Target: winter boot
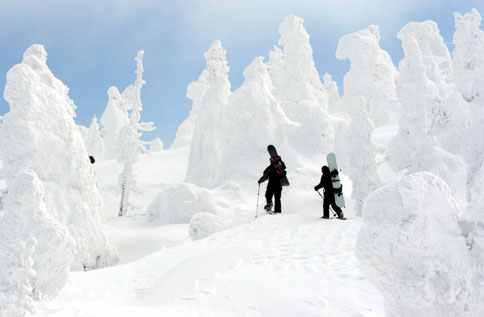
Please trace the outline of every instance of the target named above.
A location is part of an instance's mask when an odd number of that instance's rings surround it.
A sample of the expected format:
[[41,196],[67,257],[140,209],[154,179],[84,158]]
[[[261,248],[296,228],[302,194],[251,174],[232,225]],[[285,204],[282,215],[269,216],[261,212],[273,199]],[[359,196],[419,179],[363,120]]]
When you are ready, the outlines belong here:
[[268,212],[270,212],[273,206],[272,202],[267,203],[264,207],[264,209]]

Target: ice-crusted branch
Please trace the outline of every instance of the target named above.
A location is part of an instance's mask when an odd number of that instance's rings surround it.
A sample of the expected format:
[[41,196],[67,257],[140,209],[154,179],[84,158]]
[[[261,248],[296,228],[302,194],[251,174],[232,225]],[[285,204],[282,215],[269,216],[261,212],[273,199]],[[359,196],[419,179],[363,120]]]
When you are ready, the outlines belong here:
[[136,78],[134,83],[126,88],[122,94],[123,101],[131,111],[129,118],[129,124],[122,128],[119,135],[119,147],[120,153],[119,160],[123,165],[123,170],[120,176],[121,195],[119,211],[119,216],[124,216],[128,213],[130,193],[134,186],[135,182],[133,172],[133,166],[137,160],[140,153],[144,151],[144,144],[141,139],[143,132],[148,132],[152,131],[156,128],[152,122],[140,122],[143,106],[141,96],[141,90],[145,83],[143,76],[144,68],[143,63],[144,51],[140,50],[135,58],[136,64]]

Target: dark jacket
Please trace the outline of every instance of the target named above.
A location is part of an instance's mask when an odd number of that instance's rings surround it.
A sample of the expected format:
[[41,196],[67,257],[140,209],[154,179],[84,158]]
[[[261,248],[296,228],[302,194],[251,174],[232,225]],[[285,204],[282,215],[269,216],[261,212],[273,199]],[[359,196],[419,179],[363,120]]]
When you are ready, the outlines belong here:
[[320,182],[318,185],[316,185],[314,189],[317,190],[321,189],[322,187],[324,190],[324,194],[327,195],[334,195],[334,188],[333,190],[331,175],[322,174]]
[[279,156],[274,156],[276,157],[271,158],[271,164],[264,170],[263,175],[258,182],[261,183],[269,179],[268,187],[275,188],[282,188],[281,179],[286,176],[286,168],[285,164]]

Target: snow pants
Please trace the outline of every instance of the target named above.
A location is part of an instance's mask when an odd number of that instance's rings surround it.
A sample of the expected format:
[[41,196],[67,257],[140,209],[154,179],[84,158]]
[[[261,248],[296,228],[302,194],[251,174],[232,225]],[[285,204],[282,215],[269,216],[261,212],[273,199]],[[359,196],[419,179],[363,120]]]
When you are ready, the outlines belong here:
[[281,213],[281,199],[282,187],[271,186],[270,183],[267,187],[265,195],[267,203],[267,205],[272,206],[272,197],[274,196],[275,203],[274,204],[274,213]]
[[338,217],[342,217],[343,214],[341,208],[338,206],[337,205],[335,201],[334,194],[325,194],[324,196],[323,209],[323,217],[328,218],[329,218],[329,207],[331,206],[338,216]]

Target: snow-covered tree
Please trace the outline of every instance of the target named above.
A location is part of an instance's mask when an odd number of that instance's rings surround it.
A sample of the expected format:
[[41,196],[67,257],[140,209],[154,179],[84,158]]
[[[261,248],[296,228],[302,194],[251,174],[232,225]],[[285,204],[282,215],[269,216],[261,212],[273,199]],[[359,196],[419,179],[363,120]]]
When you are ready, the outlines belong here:
[[467,171],[465,163],[461,158],[444,150],[440,147],[433,130],[435,117],[429,109],[440,103],[438,86],[427,75],[429,55],[425,56],[417,40],[425,36],[432,37],[426,33],[431,32],[432,36],[436,36],[435,25],[430,22],[423,22],[419,27],[412,23],[404,27],[398,35],[402,42],[404,53],[404,58],[400,64],[400,75],[397,85],[397,91],[402,109],[399,124],[399,132],[390,144],[387,153],[388,162],[397,171],[405,171],[409,173],[421,171],[429,171],[444,179],[452,187],[454,196],[463,207],[466,202],[466,185]]
[[[36,274],[33,268],[34,263],[33,258],[33,254],[35,250],[35,239],[30,239],[26,241],[13,239],[5,241],[0,241],[0,261],[2,269],[0,272],[0,317],[23,317],[34,311],[34,297],[32,284]],[[11,232],[11,227],[8,231]]]
[[376,149],[371,140],[374,127],[367,111],[366,100],[364,97],[345,97],[342,101],[347,109],[352,109],[350,116],[351,122],[346,128],[338,130],[336,138],[337,141],[336,150],[338,154],[338,166],[352,179],[352,197],[355,202],[355,210],[357,215],[361,215],[362,206],[365,198],[381,184],[377,173],[376,162]]
[[120,176],[121,196],[119,212],[119,216],[126,216],[129,206],[129,195],[135,184],[133,172],[133,164],[137,161],[139,154],[144,148],[141,139],[142,133],[151,131],[155,128],[151,122],[146,123],[140,121],[143,108],[141,97],[141,90],[145,82],[143,79],[143,60],[144,52],[139,50],[135,59],[136,63],[136,77],[135,82],[124,90],[122,95],[123,103],[127,105],[130,110],[129,124],[122,128],[119,135],[119,156],[118,160],[123,164],[123,169]]
[[426,316],[430,317],[453,316],[479,316],[475,298],[480,289],[473,284],[474,266],[469,255],[469,249],[458,222],[458,217],[461,211],[448,185],[441,179],[426,171],[405,176],[400,180],[380,188],[369,196],[365,203],[363,214],[364,224],[358,238],[357,247],[357,255],[372,280],[384,296],[385,316]]
[[220,41],[214,41],[212,45],[205,54],[208,75],[207,76],[207,87],[202,99],[200,106],[201,111],[199,111],[193,133],[193,136],[190,148],[190,153],[186,180],[191,183],[207,187],[211,187],[216,185],[218,170],[220,167],[220,150],[223,145],[219,139],[221,130],[223,108],[226,107],[231,93],[229,80],[228,76],[229,68],[226,57],[226,52],[223,48]]
[[279,26],[280,42],[269,54],[269,71],[273,85],[273,94],[290,120],[300,124],[300,128],[289,132],[288,136],[289,142],[296,152],[305,157],[319,157],[323,154],[331,151],[334,144],[334,133],[332,123],[328,114],[328,98],[326,90],[321,81],[314,62],[312,48],[310,44],[309,36],[304,27],[302,18],[294,16],[287,16]]
[[[481,136],[484,129],[484,78],[484,33],[481,29],[481,17],[478,11],[474,9],[463,15],[455,13],[455,31],[453,39],[454,45],[453,57],[454,77],[458,88],[469,108],[469,123],[467,127],[460,127],[463,135],[460,139],[461,152],[469,166],[468,188],[469,205],[463,217],[463,222],[467,224],[469,243],[472,247],[472,256],[479,269],[475,282],[478,286],[476,291],[478,297],[477,302],[481,303],[480,310],[476,316],[484,314],[484,292],[481,287],[484,283],[484,236],[484,201],[482,193],[484,186],[484,140]],[[460,106],[460,104],[455,103],[454,106]]]
[[32,238],[37,241],[35,249],[31,256],[33,260],[33,268],[36,272],[36,277],[31,279],[32,293],[36,298],[49,297],[55,296],[65,283],[73,260],[73,242],[66,226],[58,222],[47,208],[46,202],[45,189],[43,184],[34,171],[26,170],[21,172],[14,179],[9,181],[8,194],[2,198],[3,206],[3,216],[0,223],[0,239],[4,248],[13,250],[18,241],[27,241]]
[[119,154],[119,136],[121,129],[129,124],[128,108],[127,107],[122,96],[117,87],[112,86],[108,90],[108,102],[105,110],[100,120],[101,126],[101,133],[105,146],[105,159],[117,159]]
[[459,89],[466,101],[475,103],[484,106],[484,33],[480,28],[482,19],[480,14],[476,9],[472,9],[471,11],[463,15],[455,13],[455,32],[453,38],[454,48],[452,62],[454,70],[454,75],[455,81]]
[[229,103],[224,107],[222,124],[223,132],[219,136],[220,141],[224,146],[220,150],[220,161],[217,178],[217,184],[232,180],[237,182],[252,181],[257,178],[261,168],[260,156],[265,154],[267,145],[272,144],[278,145],[284,154],[284,149],[287,145],[287,136],[292,129],[298,128],[297,124],[293,123],[289,120],[272,94],[272,85],[267,66],[263,61],[263,57],[256,57],[253,61],[244,71],[245,82],[230,96]]
[[101,160],[104,156],[104,142],[101,133],[97,118],[95,115],[92,120],[87,134],[86,141],[86,147],[88,154],[93,156],[97,160]]
[[164,145],[162,141],[159,137],[158,137],[153,140],[149,142],[149,151],[152,152],[162,152],[164,149]]
[[439,31],[437,24],[431,20],[423,22],[413,22],[408,24],[400,31],[399,36],[404,46],[410,41],[416,42],[421,60],[423,75],[425,79],[425,101],[422,105],[424,111],[426,128],[429,134],[435,137],[438,144],[447,151],[464,157],[468,161],[469,155],[468,136],[471,119],[468,105],[459,93],[454,81],[452,62],[448,49]]
[[341,99],[338,88],[337,84],[329,73],[325,73],[323,76],[323,84],[327,92],[328,98],[328,109],[330,113],[332,113],[339,112],[343,110],[339,108],[339,104]]
[[481,30],[481,17],[478,11],[474,9],[463,15],[455,14],[455,33],[453,38],[454,46],[453,57],[452,61],[454,70],[454,78],[459,91],[466,101],[465,104],[460,100],[449,105],[460,111],[465,110],[468,106],[468,120],[467,124],[461,124],[453,131],[461,131],[462,136],[457,140],[459,152],[463,155],[469,166],[469,185],[473,186],[472,184],[477,181],[475,178],[481,165],[484,160],[484,138],[480,137],[484,128],[484,31]]
[[466,211],[462,216],[462,222],[468,235],[468,243],[471,248],[471,254],[475,264],[476,270],[476,274],[475,278],[477,302],[480,303],[479,307],[479,313],[475,316],[480,316],[484,314],[484,290],[481,285],[484,285],[484,195],[482,194],[484,190],[484,161],[475,174],[472,182],[469,187],[469,205]]
[[204,69],[197,80],[190,83],[187,89],[186,96],[192,100],[192,107],[190,112],[188,116],[177,129],[176,135],[172,148],[178,148],[186,146],[190,146],[192,141],[193,133],[198,116],[205,93],[208,87],[208,70]]
[[[351,68],[344,78],[344,96],[348,97],[355,96],[361,96],[367,98],[367,110],[371,119],[376,126],[387,124],[393,119],[398,112],[399,107],[395,84],[395,78],[398,73],[393,64],[390,55],[379,46],[380,36],[378,26],[371,25],[367,28],[344,36],[339,40],[336,53],[336,57],[342,60],[349,59],[351,63]],[[351,109],[345,109],[346,111],[351,112]]]
[[22,62],[14,66],[8,71],[4,96],[11,109],[4,118],[0,133],[1,153],[6,181],[9,188],[18,174],[27,168],[33,170],[45,186],[45,201],[50,215],[61,223],[67,226],[70,234],[74,240],[74,261],[72,265],[74,269],[93,268],[108,265],[117,261],[116,252],[108,242],[101,228],[99,213],[102,201],[96,185],[93,168],[90,163],[84,143],[78,128],[74,122],[75,108],[73,101],[69,97],[67,87],[53,75],[47,65],[47,53],[42,45],[32,45],[24,54]]

